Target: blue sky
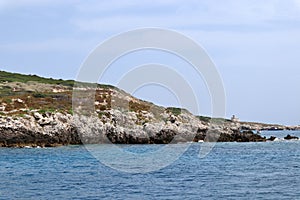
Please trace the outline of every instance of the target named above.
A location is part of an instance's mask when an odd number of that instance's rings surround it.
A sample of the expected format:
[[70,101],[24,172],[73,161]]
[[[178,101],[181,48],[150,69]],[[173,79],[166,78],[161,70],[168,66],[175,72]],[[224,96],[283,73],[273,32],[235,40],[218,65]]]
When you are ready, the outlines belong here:
[[[295,125],[300,124],[300,95],[299,91],[300,79],[300,0],[223,0],[189,0],[185,1],[175,0],[143,0],[123,0],[96,1],[86,0],[67,0],[63,1],[55,0],[0,0],[0,69],[9,71],[39,75],[49,77],[69,79],[75,78],[82,63],[88,55],[97,45],[113,35],[133,29],[145,27],[154,27],[167,28],[183,33],[197,42],[204,47],[216,65],[222,78],[226,92],[226,114],[228,118],[234,113],[242,120],[268,122]],[[119,61],[119,64],[133,66],[155,60],[163,63],[167,61],[180,71],[180,64],[185,65],[174,58],[154,52],[144,52],[142,56],[132,55],[125,59]],[[152,86],[139,89],[135,95],[162,105],[176,105],[176,98],[164,89]],[[209,95],[204,86],[200,86],[198,97],[201,101],[201,114],[210,115]],[[117,65],[115,70],[107,74],[105,82],[116,84]],[[184,75],[189,79],[189,72]]]

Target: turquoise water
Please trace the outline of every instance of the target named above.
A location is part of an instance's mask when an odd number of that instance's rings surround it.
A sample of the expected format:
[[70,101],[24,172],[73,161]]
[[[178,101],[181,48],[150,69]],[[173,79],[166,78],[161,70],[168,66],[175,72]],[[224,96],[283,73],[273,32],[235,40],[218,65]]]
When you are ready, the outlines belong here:
[[[82,146],[72,146],[55,148],[33,149],[14,149],[0,148],[0,199],[184,199],[300,199],[300,141],[283,141],[281,142],[253,143],[218,143],[208,156],[202,159],[198,158],[200,143],[195,143],[173,164],[161,170],[145,174],[130,174],[117,171],[103,165],[97,160]],[[122,145],[132,152],[142,152],[148,149],[153,150],[153,145]],[[296,131],[293,135],[300,135]],[[155,148],[160,147],[156,144]]]

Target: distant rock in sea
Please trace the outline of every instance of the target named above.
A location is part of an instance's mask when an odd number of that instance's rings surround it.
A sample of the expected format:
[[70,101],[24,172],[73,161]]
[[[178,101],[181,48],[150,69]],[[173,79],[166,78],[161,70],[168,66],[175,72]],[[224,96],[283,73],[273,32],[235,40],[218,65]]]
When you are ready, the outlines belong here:
[[275,141],[277,138],[275,136],[272,136],[266,140],[270,141]]
[[298,140],[299,138],[295,136],[292,136],[288,134],[286,137],[283,138],[286,140]]

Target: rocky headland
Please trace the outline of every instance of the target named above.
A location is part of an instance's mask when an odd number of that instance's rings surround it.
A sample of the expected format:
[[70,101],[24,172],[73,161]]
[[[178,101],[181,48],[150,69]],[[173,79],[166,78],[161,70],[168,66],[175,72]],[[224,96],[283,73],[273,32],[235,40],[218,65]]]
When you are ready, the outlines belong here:
[[200,116],[195,116],[186,110],[172,107],[168,108],[161,107],[135,98],[121,90],[112,86],[104,85],[74,84],[74,81],[69,81],[42,78],[34,75],[24,75],[5,72],[0,72],[0,147],[51,147],[63,145],[76,144],[112,143],[119,144],[162,144],[194,141],[213,142],[264,142],[268,139],[253,132],[263,130],[295,130],[300,128],[299,126],[291,127],[287,126],[235,121],[227,119],[212,118]]

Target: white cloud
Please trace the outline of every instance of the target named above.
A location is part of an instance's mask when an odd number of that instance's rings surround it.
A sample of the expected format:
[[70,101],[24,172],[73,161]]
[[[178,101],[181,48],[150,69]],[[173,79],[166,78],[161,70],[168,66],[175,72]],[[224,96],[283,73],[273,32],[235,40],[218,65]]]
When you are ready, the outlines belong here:
[[[294,2],[291,0],[287,0],[283,2],[279,0],[269,0],[263,1],[259,0],[245,1],[237,1],[233,0],[221,1],[214,0],[206,1],[189,1],[189,2],[177,0],[178,1],[139,1],[135,0],[131,1],[102,1],[96,5],[81,2],[77,7],[78,11],[83,15],[76,16],[70,21],[81,30],[86,31],[90,31],[101,32],[110,31],[114,32],[118,31],[122,31],[138,27],[148,27],[150,26],[180,29],[180,28],[202,29],[202,26],[214,26],[221,30],[227,26],[254,26],[258,27],[275,21],[296,20],[300,22],[300,13],[294,7]],[[94,17],[80,17],[94,10]],[[165,12],[157,12],[158,7],[163,7]],[[131,13],[125,12],[129,8],[134,8]],[[104,14],[100,11],[105,11]]]

